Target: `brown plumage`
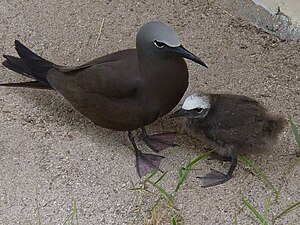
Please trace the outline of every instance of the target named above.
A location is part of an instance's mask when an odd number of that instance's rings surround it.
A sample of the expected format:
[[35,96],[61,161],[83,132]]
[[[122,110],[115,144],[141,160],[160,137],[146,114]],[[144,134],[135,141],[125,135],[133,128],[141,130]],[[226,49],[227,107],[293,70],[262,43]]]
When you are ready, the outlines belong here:
[[270,114],[260,103],[253,99],[242,95],[198,93],[187,97],[181,109],[172,114],[173,117],[185,117],[184,126],[189,131],[195,136],[202,139],[208,144],[215,148],[215,158],[222,160],[231,160],[231,167],[226,175],[217,171],[213,170],[205,177],[201,177],[204,187],[214,186],[225,182],[230,179],[237,163],[237,154],[244,154],[261,153],[270,149],[277,139],[279,134],[283,130],[286,120],[280,116]]
[[188,70],[183,57],[190,59],[199,64],[206,66],[201,60],[180,45],[179,37],[173,29],[165,24],[154,21],[146,24],[138,31],[136,42],[137,48],[120,51],[100,57],[85,64],[73,67],[57,65],[40,57],[16,40],[14,45],[20,57],[5,55],[6,61],[2,62],[4,66],[16,72],[35,80],[31,82],[6,84],[0,84],[4,86],[38,88],[46,88],[56,90],[70,102],[72,106],[96,124],[106,128],[122,131],[128,131],[129,138],[135,150],[138,175],[142,176],[158,167],[160,162],[163,157],[150,154],[142,154],[136,145],[131,131],[142,128],[142,138],[147,145],[156,152],[174,145],[173,140],[174,134],[148,135],[144,127],[171,111],[181,99],[188,86]]

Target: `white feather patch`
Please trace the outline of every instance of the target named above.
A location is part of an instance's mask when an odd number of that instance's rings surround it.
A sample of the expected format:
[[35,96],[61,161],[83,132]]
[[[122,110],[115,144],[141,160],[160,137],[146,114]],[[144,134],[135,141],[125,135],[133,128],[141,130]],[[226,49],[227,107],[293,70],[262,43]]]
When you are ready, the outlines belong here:
[[197,108],[201,108],[206,109],[210,108],[210,102],[209,97],[204,95],[200,96],[198,94],[194,94],[189,96],[185,99],[185,100],[183,104],[182,109],[189,110]]

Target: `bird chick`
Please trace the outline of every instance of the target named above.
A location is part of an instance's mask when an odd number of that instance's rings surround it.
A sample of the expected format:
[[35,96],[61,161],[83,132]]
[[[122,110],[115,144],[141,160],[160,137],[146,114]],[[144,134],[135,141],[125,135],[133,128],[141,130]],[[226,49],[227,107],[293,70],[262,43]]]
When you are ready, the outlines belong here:
[[203,183],[202,187],[209,187],[221,184],[232,178],[233,172],[237,164],[237,155],[244,154],[260,153],[265,151],[273,145],[284,127],[286,121],[283,117],[276,115],[271,115],[260,103],[253,99],[242,95],[223,94],[195,93],[185,99],[182,108],[173,113],[170,117],[184,117],[184,127],[193,134],[192,135],[200,138],[205,142],[215,148],[213,159],[218,159],[224,161],[231,161],[231,165],[229,171],[225,174],[215,170],[211,170],[211,172],[204,177],[199,177]]

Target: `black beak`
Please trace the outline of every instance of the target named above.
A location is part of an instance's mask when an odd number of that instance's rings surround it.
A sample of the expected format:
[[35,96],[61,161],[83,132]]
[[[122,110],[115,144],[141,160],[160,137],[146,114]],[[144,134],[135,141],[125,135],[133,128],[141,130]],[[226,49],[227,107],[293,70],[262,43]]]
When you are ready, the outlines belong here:
[[188,111],[181,108],[180,109],[176,111],[169,116],[169,118],[181,117],[185,117],[186,116]]
[[202,61],[202,60],[186,49],[181,45],[177,47],[172,47],[171,46],[170,51],[178,55],[191,60],[207,68],[209,67]]

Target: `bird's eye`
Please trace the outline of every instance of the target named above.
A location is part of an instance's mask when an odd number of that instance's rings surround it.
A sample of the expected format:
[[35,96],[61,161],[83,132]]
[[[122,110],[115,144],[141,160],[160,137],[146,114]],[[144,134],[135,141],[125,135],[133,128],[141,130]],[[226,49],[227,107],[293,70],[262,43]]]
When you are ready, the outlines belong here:
[[154,45],[158,48],[162,49],[165,45],[163,42],[160,42],[155,40],[154,43]]
[[197,113],[201,113],[203,110],[203,108],[196,108],[194,109]]

